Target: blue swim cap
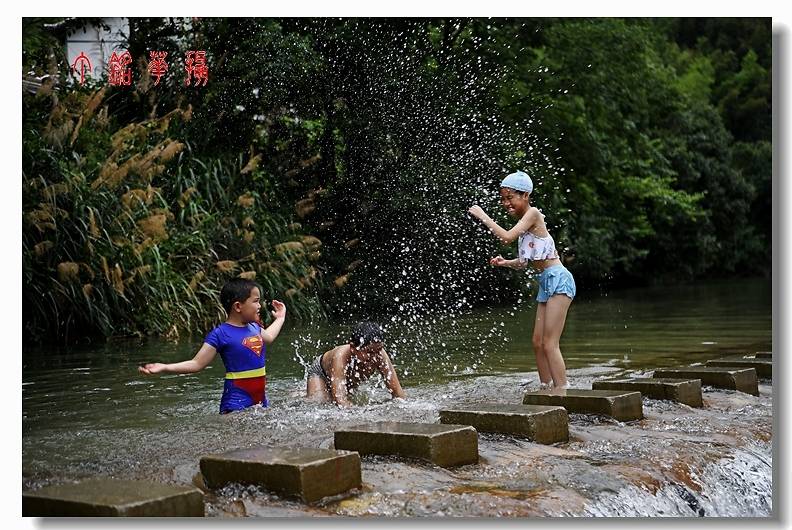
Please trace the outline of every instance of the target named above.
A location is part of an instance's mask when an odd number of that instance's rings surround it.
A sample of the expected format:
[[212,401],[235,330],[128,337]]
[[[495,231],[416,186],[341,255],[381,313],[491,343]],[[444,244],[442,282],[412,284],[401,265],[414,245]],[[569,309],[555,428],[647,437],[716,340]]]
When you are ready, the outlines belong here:
[[533,184],[531,178],[525,173],[521,171],[517,171],[517,172],[510,174],[502,180],[500,188],[511,188],[523,192],[531,193],[533,189]]

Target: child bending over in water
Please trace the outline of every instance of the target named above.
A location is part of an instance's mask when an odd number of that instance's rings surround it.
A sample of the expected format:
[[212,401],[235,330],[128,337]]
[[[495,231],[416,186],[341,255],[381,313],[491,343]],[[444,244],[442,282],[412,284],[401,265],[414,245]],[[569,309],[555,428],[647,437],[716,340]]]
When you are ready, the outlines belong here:
[[404,398],[405,395],[390,359],[383,347],[383,332],[377,324],[370,322],[361,322],[355,328],[347,344],[340,345],[316,357],[307,372],[307,398],[319,402],[333,402],[342,407],[350,406],[349,394],[376,371],[382,375],[386,386],[393,398]]
[[540,380],[540,388],[568,388],[566,370],[559,343],[563,331],[568,310],[576,293],[576,286],[572,274],[562,265],[553,240],[547,229],[543,214],[530,204],[530,194],[534,187],[529,176],[520,170],[507,176],[501,183],[500,191],[501,203],[510,216],[519,221],[509,230],[502,228],[477,205],[471,207],[468,212],[479,219],[498,239],[507,244],[518,240],[518,258],[508,260],[499,255],[490,260],[491,265],[524,270],[529,265],[539,272],[539,291],[536,299],[538,303],[532,341]]

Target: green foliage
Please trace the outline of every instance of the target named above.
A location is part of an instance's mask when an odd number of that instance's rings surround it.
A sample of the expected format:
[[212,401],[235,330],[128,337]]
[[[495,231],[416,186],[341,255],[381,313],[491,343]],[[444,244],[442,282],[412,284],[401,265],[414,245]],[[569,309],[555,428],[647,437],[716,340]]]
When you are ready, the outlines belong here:
[[771,115],[768,111],[768,104],[771,100],[772,94],[770,72],[758,63],[756,54],[753,50],[749,50],[742,59],[740,70],[722,84],[719,91],[721,95],[718,102],[719,110],[724,117],[730,130],[738,131],[737,138],[745,140],[762,140],[771,127]]
[[[516,276],[481,265],[495,252],[507,252],[464,213],[477,202],[505,224],[512,223],[498,209],[497,184],[505,174],[520,167],[534,176],[533,203],[542,209],[567,265],[572,268],[582,289],[604,283],[650,282],[769,271],[771,235],[771,31],[769,19],[134,19],[130,21],[129,49],[135,59],[136,86],[129,91],[60,85],[23,97],[23,270],[26,334],[63,338],[74,333],[166,333],[181,329],[202,332],[221,316],[216,296],[223,279],[246,271],[275,296],[286,296],[290,314],[307,318],[327,311],[344,314],[404,311],[405,303],[452,311],[516,298],[525,286]],[[43,19],[23,20],[23,65],[40,73],[65,68]],[[188,49],[206,49],[211,79],[206,87],[184,87],[183,56]],[[145,69],[148,49],[167,50],[172,60],[170,74],[155,88]],[[168,160],[161,160],[156,150],[172,149]]]
[[536,114],[542,133],[557,154],[558,163],[569,168],[564,185],[569,193],[547,197],[549,212],[569,210],[566,229],[575,273],[587,284],[609,279],[636,280],[696,277],[706,273],[732,273],[758,270],[754,258],[763,246],[756,236],[766,229],[748,222],[755,188],[732,158],[733,141],[711,100],[717,76],[713,59],[660,38],[655,21],[624,21],[612,19],[536,22],[537,30],[526,35],[524,53],[515,59],[515,84],[505,86],[504,108],[515,119]]
[[[227,279],[242,273],[263,285],[265,298],[287,298],[291,315],[304,318],[324,312],[312,291],[322,282],[311,262],[319,241],[304,240],[272,206],[278,202],[262,195],[267,186],[252,186],[242,157],[201,160],[183,143],[169,136],[190,118],[190,112],[177,109],[160,118],[118,126],[108,118],[106,107],[98,111],[105,89],[96,92],[74,91],[61,98],[27,98],[23,174],[23,265],[25,334],[29,339],[69,341],[86,335],[162,334],[176,337],[180,332],[202,333],[224,317],[218,299],[219,289]],[[43,118],[50,106],[49,118]]]

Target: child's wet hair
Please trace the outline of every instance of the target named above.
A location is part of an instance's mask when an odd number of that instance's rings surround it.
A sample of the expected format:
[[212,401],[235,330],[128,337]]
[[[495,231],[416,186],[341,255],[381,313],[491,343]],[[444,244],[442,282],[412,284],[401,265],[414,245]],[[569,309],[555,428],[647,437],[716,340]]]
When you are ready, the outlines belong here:
[[243,278],[237,277],[226,282],[223,286],[220,293],[220,301],[227,314],[230,315],[232,307],[235,302],[239,302],[243,303],[248,299],[253,288],[258,288],[260,294],[263,298],[263,289],[257,282]]
[[384,333],[381,327],[376,323],[368,321],[364,321],[357,324],[350,337],[350,344],[356,348],[362,348],[374,342],[384,342]]

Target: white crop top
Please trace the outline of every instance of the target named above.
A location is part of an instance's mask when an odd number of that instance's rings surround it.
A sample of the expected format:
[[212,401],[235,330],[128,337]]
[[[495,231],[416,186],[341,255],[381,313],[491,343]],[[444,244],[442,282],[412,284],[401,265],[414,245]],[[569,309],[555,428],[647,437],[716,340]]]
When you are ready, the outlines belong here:
[[539,237],[530,232],[526,232],[518,237],[518,256],[521,261],[553,259],[559,257],[552,237],[549,233],[546,237]]

